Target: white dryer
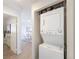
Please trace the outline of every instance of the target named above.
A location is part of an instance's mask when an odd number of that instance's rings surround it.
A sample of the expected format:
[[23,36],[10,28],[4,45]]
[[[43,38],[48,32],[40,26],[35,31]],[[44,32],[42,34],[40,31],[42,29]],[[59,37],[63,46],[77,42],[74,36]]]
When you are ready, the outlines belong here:
[[40,45],[39,48],[39,59],[64,59],[64,52],[63,48],[60,48],[60,47],[47,44],[44,43]]
[[49,11],[40,15],[40,32],[43,42],[43,44],[39,45],[39,59],[64,59],[64,7],[60,7],[60,8],[55,9],[51,11]]

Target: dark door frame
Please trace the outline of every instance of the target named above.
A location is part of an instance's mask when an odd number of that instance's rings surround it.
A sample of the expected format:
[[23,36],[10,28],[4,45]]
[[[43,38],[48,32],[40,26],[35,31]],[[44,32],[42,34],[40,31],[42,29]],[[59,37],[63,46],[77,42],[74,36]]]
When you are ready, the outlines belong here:
[[66,7],[67,9],[66,4],[66,0],[63,1],[58,3],[54,5],[48,7],[38,12],[40,14],[38,15],[45,13],[54,9],[55,9],[59,8],[63,6],[64,8],[64,59],[67,59],[67,16]]

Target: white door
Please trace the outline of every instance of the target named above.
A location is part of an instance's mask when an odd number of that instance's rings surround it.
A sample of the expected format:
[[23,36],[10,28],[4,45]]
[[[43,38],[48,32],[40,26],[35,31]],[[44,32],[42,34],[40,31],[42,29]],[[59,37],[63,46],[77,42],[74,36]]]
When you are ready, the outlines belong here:
[[18,19],[14,18],[12,19],[11,20],[11,50],[15,53],[17,54],[17,24],[16,20]]

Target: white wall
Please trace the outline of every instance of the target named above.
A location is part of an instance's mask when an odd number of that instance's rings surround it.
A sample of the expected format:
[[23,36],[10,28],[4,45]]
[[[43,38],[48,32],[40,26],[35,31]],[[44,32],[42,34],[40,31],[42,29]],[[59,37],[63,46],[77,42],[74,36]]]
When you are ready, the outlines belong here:
[[3,23],[4,21],[3,26],[3,30],[6,31],[6,26],[7,28],[6,23],[6,19],[3,18]]
[[27,38],[26,32],[29,30],[27,29],[28,27],[32,28],[32,24],[31,13],[31,8],[27,9],[29,10],[23,10],[21,13],[21,20],[22,18],[21,23],[21,38],[22,40],[26,40]]
[[68,55],[67,59],[75,59],[74,55],[75,57],[75,7],[74,3],[75,5],[75,0],[67,0],[67,49],[68,47],[67,52],[67,57]]

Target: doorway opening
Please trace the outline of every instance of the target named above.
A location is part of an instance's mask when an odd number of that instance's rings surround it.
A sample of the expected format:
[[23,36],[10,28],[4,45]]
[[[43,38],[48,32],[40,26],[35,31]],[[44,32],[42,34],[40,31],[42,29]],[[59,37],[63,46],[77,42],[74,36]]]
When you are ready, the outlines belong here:
[[[13,59],[17,59],[18,58],[18,59],[32,59],[32,41],[31,40],[33,39],[31,38],[31,29],[30,28],[28,28],[29,26],[28,27],[24,27],[25,30],[29,30],[25,32],[25,34],[26,36],[24,37],[24,39],[20,39],[19,37],[21,36],[19,34],[22,33],[21,31],[23,30],[19,28],[20,24],[19,24],[19,18],[16,16],[15,15],[9,14],[8,13],[3,13],[3,19],[4,21],[3,21],[3,24],[4,26],[3,26],[3,34],[4,34],[4,37],[3,37],[4,39],[3,39],[3,45],[4,47],[3,47],[3,52],[4,52],[3,57],[4,59],[12,59],[13,58]],[[21,27],[22,28],[22,27]],[[24,33],[24,32],[23,33]]]

